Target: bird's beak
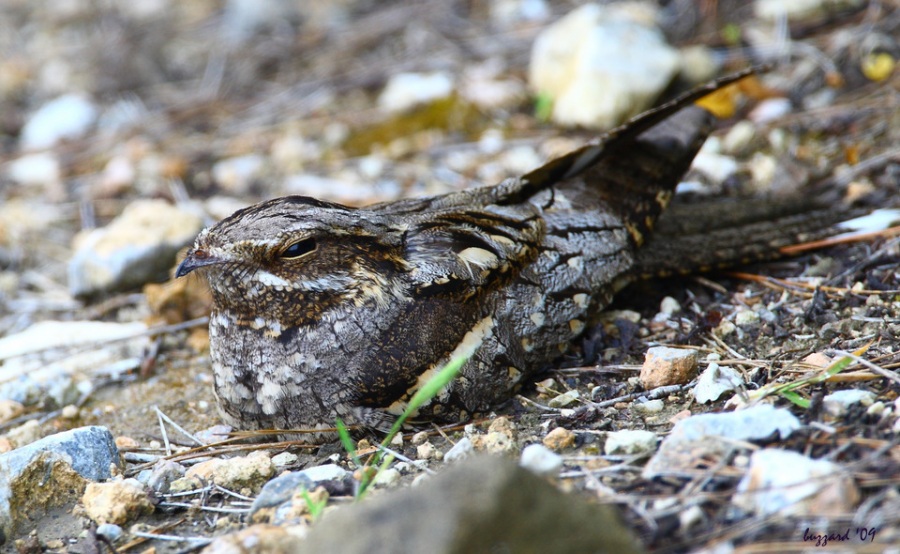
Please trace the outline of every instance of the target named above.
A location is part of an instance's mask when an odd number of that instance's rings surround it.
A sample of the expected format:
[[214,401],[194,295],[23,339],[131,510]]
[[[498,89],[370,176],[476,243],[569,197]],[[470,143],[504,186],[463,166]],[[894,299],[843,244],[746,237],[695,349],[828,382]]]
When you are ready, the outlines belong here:
[[197,269],[218,263],[220,263],[220,259],[211,255],[206,251],[201,249],[192,249],[178,267],[175,273],[176,278],[184,276]]

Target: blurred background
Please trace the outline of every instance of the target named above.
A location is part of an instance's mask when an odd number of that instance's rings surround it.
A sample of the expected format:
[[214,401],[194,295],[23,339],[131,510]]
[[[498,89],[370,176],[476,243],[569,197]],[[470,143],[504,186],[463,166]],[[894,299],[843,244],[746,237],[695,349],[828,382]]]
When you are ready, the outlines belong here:
[[[899,19],[897,2],[684,0],[588,4],[539,0],[400,1],[196,0],[66,0],[50,2],[4,0],[0,16],[0,298],[17,297],[24,290],[58,290],[64,299],[126,290],[160,277],[178,249],[202,226],[256,200],[284,194],[305,194],[356,205],[497,182],[528,170],[604,128],[609,127],[679,91],[720,74],[756,63],[775,63],[773,72],[716,101],[721,114],[745,119],[721,150],[702,161],[704,175],[691,181],[708,193],[747,186],[754,190],[796,186],[878,153],[891,113],[896,119]],[[99,260],[92,251],[77,253],[87,230],[106,226],[129,207],[166,230],[150,246],[166,260],[146,273],[96,282],[96,272],[118,271],[132,262]],[[159,199],[178,210],[135,206],[138,199]],[[116,236],[148,235],[141,227],[124,226]],[[830,109],[833,117],[802,117],[805,112]],[[854,101],[854,111],[835,113],[835,104]],[[810,129],[822,140],[804,145]],[[773,129],[771,121],[787,122],[789,129]],[[748,152],[763,157],[748,165]]]

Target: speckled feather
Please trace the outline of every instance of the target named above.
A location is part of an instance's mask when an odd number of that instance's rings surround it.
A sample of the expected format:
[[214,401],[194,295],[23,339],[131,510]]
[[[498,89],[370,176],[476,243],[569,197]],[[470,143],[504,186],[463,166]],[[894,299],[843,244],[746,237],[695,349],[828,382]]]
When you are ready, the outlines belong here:
[[384,428],[431,373],[457,355],[471,356],[456,380],[418,415],[452,420],[485,410],[510,396],[523,377],[551,364],[580,336],[591,317],[608,304],[613,294],[633,277],[635,255],[709,131],[711,116],[689,102],[722,85],[721,81],[645,114],[593,142],[522,177],[493,186],[439,196],[380,204],[358,209],[299,196],[274,199],[246,208],[202,232],[178,271],[179,277],[197,269],[208,279],[215,305],[210,324],[211,353],[217,398],[225,421],[241,429],[332,428],[337,416],[352,424]]

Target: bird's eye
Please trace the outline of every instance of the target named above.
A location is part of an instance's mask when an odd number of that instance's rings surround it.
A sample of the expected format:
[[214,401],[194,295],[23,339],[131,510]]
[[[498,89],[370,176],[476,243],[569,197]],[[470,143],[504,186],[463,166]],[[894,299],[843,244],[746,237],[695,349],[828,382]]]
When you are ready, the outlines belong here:
[[284,259],[295,259],[312,252],[316,249],[316,243],[314,238],[307,238],[293,243],[286,248],[281,252],[280,257]]

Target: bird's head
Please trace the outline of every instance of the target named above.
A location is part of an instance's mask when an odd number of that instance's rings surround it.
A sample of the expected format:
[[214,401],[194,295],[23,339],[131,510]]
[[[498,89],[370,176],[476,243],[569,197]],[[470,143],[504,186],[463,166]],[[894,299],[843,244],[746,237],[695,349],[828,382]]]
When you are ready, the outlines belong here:
[[400,230],[385,226],[374,213],[300,196],[291,196],[268,201],[243,209],[200,233],[176,272],[178,278],[196,271],[208,279],[217,310],[229,310],[248,318],[261,317],[278,319],[283,324],[294,325],[317,319],[329,308],[348,302],[360,304],[371,300],[378,301],[392,273],[401,270],[399,246],[402,239]]

